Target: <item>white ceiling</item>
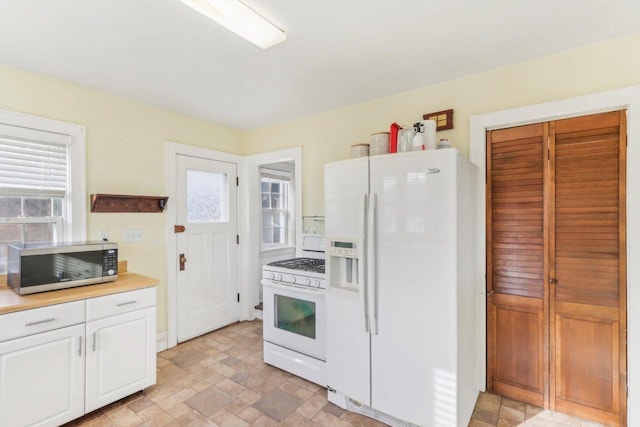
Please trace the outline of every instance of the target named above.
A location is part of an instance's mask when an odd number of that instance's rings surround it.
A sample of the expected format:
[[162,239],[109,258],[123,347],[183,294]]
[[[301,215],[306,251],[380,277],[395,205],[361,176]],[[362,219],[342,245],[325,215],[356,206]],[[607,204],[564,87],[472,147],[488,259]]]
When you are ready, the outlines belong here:
[[0,0],[0,63],[53,76],[240,129],[251,129],[353,104],[619,36],[640,32],[640,0],[245,0],[246,4],[287,32],[287,41],[265,51],[234,35],[176,0]]

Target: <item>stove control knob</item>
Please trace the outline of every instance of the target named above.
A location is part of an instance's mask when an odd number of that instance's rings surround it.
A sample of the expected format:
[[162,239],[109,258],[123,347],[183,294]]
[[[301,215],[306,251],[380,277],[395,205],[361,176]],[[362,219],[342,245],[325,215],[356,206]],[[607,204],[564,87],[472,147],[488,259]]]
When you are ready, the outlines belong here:
[[277,280],[280,281],[284,280],[283,279],[283,278],[282,274],[278,274]]
[[319,288],[320,286],[320,280],[317,280],[316,278],[315,283],[315,287]]
[[312,287],[311,286],[311,279],[306,279],[306,286]]
[[275,279],[275,273],[271,272],[270,275],[270,279],[273,279],[271,280]]
[[291,283],[294,284],[297,282],[296,278],[297,277],[293,276],[291,278]]

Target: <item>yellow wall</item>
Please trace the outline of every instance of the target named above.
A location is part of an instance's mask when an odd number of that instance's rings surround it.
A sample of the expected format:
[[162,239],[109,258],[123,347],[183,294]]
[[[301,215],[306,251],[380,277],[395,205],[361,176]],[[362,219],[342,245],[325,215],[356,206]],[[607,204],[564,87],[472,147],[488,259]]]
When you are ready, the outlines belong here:
[[[468,154],[468,120],[471,115],[640,84],[640,34],[638,34],[427,87],[260,129],[243,132],[56,79],[0,65],[0,108],[85,125],[87,129],[87,194],[98,193],[165,195],[164,141],[169,140],[237,154],[252,154],[303,145],[303,214],[310,215],[323,214],[323,164],[348,157],[351,144],[367,141],[371,133],[388,129],[390,123],[411,124],[420,119],[423,113],[453,108],[455,112],[455,129],[437,134],[447,138],[464,153]],[[160,278],[158,321],[159,330],[166,330],[166,276],[164,214],[100,214],[88,213],[88,237],[95,240],[99,229],[107,229],[113,241],[122,241],[122,231],[127,228],[142,229],[144,242],[132,244],[120,243],[121,258],[128,260],[131,271]]]
[[[241,152],[242,133],[236,130],[155,107],[128,100],[114,95],[44,76],[0,65],[0,108],[85,125],[87,130],[87,194],[101,193],[155,195],[165,195],[165,170],[164,141],[169,140],[237,154]],[[166,330],[166,273],[165,216],[161,214],[118,214],[88,213],[88,239],[98,240],[98,230],[109,230],[111,240],[119,242],[120,258],[128,260],[130,271],[158,278],[160,282],[158,293],[158,330]],[[142,229],[143,241],[139,243],[122,243],[122,231],[128,228]]]
[[467,156],[469,116],[474,115],[640,84],[640,44],[640,33],[632,36],[557,54],[411,91],[332,111],[248,132],[244,136],[244,154],[250,154],[303,145],[303,215],[323,214],[323,165],[328,162],[349,158],[351,144],[367,142],[371,133],[388,129],[391,123],[396,122],[402,125],[409,125],[421,119],[421,114],[454,108],[454,129],[438,133],[437,139],[446,137]]

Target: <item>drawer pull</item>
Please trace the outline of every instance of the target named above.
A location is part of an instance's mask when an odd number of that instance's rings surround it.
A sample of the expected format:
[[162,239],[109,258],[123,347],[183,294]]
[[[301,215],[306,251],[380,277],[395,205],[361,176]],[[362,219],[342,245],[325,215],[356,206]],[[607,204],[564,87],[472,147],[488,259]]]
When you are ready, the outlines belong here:
[[131,300],[131,301],[124,302],[116,304],[117,307],[133,304],[137,303],[139,301],[135,300]]
[[39,320],[41,321],[30,322],[25,324],[26,327],[50,322],[55,321],[55,318],[47,318],[49,319]]

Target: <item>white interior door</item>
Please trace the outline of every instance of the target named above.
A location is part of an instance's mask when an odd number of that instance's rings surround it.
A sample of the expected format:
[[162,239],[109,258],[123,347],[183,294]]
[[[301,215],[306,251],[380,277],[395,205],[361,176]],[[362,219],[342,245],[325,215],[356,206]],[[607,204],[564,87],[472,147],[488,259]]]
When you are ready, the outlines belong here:
[[177,155],[176,212],[177,225],[184,225],[184,232],[176,233],[177,295],[177,339],[181,342],[239,320],[238,288],[237,203],[237,164],[181,155]]

